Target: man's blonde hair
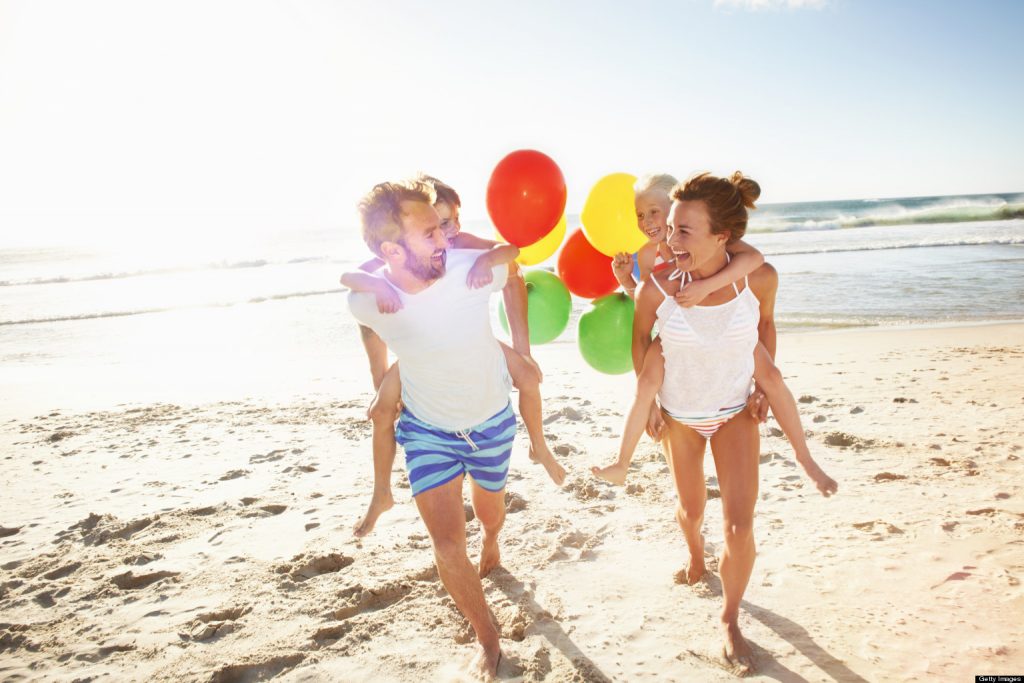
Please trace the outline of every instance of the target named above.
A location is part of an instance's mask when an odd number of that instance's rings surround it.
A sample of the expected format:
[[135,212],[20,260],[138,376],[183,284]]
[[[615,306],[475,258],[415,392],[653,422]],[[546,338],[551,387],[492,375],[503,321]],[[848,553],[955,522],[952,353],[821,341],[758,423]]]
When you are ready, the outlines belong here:
[[641,194],[656,189],[661,191],[668,195],[678,183],[677,179],[670,174],[646,174],[638,178],[633,188],[635,194]]
[[436,195],[431,184],[415,179],[396,182],[386,182],[375,185],[360,201],[358,205],[363,238],[369,248],[374,254],[381,256],[380,247],[383,242],[398,242],[403,236],[402,218],[405,213],[402,209],[402,201],[422,202],[432,206],[435,202]]

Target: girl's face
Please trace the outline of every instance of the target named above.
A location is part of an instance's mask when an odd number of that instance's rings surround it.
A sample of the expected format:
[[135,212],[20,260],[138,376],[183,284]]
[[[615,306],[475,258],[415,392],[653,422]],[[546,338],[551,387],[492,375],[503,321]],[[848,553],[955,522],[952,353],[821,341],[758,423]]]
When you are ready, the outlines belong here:
[[656,189],[652,189],[635,195],[635,204],[638,228],[647,236],[649,242],[656,243],[664,241],[667,235],[667,219],[671,202],[666,192]]
[[669,230],[667,242],[676,257],[676,267],[683,271],[694,271],[724,250],[727,240],[727,234],[715,234],[711,232],[711,224],[706,205],[703,201],[676,201],[671,204],[669,216]]
[[440,218],[440,229],[445,236],[450,242],[460,232],[461,227],[459,219],[459,207],[450,204],[445,202],[438,202],[434,206]]

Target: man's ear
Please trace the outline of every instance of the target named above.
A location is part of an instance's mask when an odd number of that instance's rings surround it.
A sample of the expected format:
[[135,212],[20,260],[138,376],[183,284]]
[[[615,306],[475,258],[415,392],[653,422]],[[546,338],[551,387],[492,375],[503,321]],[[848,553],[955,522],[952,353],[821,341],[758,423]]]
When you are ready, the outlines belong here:
[[386,261],[391,261],[397,258],[404,256],[404,251],[401,245],[396,242],[389,241],[381,242],[380,249],[381,257]]

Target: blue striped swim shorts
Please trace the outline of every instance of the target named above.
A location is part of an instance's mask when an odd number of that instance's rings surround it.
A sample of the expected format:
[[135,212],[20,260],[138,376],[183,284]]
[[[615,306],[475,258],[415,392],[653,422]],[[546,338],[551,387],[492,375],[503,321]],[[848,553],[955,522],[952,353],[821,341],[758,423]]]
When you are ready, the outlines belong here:
[[512,446],[516,430],[516,418],[509,403],[504,409],[482,423],[465,431],[448,431],[423,422],[406,409],[403,410],[396,426],[396,441],[404,447],[406,464],[413,496],[442,485],[467,472],[481,488],[494,492],[501,491],[506,483]]

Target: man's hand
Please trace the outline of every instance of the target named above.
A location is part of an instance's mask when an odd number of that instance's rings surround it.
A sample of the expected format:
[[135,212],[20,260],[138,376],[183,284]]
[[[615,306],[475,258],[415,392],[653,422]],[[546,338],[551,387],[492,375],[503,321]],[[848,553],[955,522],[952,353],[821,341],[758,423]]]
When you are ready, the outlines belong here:
[[374,288],[374,294],[376,298],[379,313],[388,314],[395,313],[403,307],[399,294],[386,282],[381,285]]
[[612,264],[613,273],[618,281],[625,286],[632,279],[633,266],[632,255],[623,252],[615,255]]
[[703,280],[694,280],[689,283],[678,291],[674,298],[678,305],[685,308],[695,306],[705,299],[711,292],[707,282]]
[[493,268],[486,253],[477,258],[474,264],[470,270],[467,279],[467,285],[472,289],[484,287],[493,281]]
[[752,417],[760,423],[765,423],[767,420],[769,405],[766,395],[761,389],[755,386],[755,390],[748,398],[747,405],[747,409]]
[[646,429],[647,434],[656,442],[662,441],[665,425],[664,418],[656,401],[654,402],[650,412]]

